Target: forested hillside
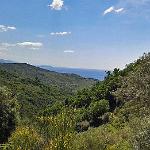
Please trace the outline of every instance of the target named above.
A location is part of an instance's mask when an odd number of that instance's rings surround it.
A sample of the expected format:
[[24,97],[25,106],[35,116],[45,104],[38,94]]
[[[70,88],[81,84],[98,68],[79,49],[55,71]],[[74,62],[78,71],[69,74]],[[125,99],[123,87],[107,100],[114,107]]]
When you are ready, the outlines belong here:
[[[10,149],[14,150],[19,149],[28,149],[59,150],[149,150],[150,144],[150,112],[149,108],[150,102],[150,54],[145,54],[134,63],[128,64],[124,70],[120,70],[116,68],[112,73],[108,71],[105,80],[97,82],[93,86],[79,90],[75,94],[68,93],[65,83],[59,84],[64,78],[56,80],[58,87],[53,88],[48,86],[49,84],[56,85],[46,78],[48,72],[44,72],[44,76],[41,75],[41,70],[37,72],[35,67],[33,71],[29,72],[31,66],[23,65],[24,67],[17,66],[13,70],[9,65],[5,67],[1,64],[1,75],[0,79],[3,86],[0,91],[1,108],[1,120],[4,124],[0,127],[1,135],[2,149]],[[65,74],[60,76],[67,78]],[[46,100],[45,95],[50,97]],[[25,119],[27,114],[28,118],[29,119]],[[66,89],[62,91],[62,87]],[[54,94],[59,93],[58,96]],[[91,80],[88,80],[91,84]],[[77,88],[73,88],[74,91]],[[52,101],[48,101],[51,98]],[[22,116],[22,110],[24,111]],[[20,72],[21,68],[23,71]]]
[[[115,150],[149,150],[150,146],[150,110],[149,106],[150,102],[150,54],[144,54],[144,56],[139,59],[135,62],[128,65],[124,70],[120,71],[114,70],[115,72],[113,74],[109,74],[104,82],[107,84],[115,86],[110,92],[115,100],[115,109],[114,109],[108,113],[106,123],[97,128],[91,128],[86,132],[77,135],[77,141],[75,141],[75,149],[80,149],[84,150],[91,149],[97,150],[99,149],[106,150],[104,149]],[[98,88],[99,84],[97,87]]]
[[4,64],[0,64],[0,83],[1,87],[5,86],[11,90],[13,94],[13,95],[17,96],[18,101],[21,105],[21,114],[23,114],[27,116],[38,113],[46,107],[56,102],[62,102],[69,96],[73,94],[79,89],[81,89],[85,87],[89,87],[97,81],[90,79],[86,79],[76,75],[62,74],[54,72],[52,72],[36,67],[26,64],[12,63],[10,64],[6,63]]
[[63,74],[50,71],[48,71],[44,69],[39,68],[28,64],[16,63],[8,64],[10,63],[6,63],[4,64],[0,64],[0,69],[7,72],[20,77],[23,78],[29,78],[35,80],[35,79],[39,80],[42,84],[49,85],[57,86],[64,89],[65,88],[67,88],[67,90],[71,89],[72,90],[76,90],[87,86],[87,87],[95,82],[94,80],[90,79],[86,79],[74,74]]

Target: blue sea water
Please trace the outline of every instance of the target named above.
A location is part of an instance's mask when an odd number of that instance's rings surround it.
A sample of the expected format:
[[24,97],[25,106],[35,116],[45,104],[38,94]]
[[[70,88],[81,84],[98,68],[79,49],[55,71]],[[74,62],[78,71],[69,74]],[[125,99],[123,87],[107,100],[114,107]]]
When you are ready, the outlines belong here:
[[106,74],[105,70],[88,69],[73,68],[57,67],[45,66],[41,66],[39,67],[50,71],[54,71],[59,73],[63,73],[76,74],[86,78],[91,78],[101,80],[103,80],[106,75]]

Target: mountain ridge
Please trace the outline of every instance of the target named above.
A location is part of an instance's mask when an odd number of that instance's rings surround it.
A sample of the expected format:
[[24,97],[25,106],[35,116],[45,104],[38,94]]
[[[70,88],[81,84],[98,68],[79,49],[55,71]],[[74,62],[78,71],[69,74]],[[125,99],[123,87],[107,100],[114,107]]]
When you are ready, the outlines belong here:
[[[47,70],[52,71],[59,73],[70,74],[74,75],[72,74],[76,75],[75,74],[80,76],[84,78],[89,78],[98,80],[102,80],[100,81],[104,80],[104,79],[106,75],[106,71],[108,70],[90,69],[82,68],[78,68],[62,67],[56,67],[49,65],[31,65],[34,66]],[[10,60],[0,59],[0,64],[14,63],[18,63],[19,62],[17,62]],[[26,64],[24,63],[20,63],[21,64]]]

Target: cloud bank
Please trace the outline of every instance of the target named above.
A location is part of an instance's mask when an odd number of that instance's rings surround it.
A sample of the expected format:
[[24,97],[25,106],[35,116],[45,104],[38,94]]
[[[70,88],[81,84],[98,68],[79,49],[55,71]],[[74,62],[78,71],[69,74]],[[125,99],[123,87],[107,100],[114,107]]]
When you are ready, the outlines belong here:
[[19,43],[12,44],[10,43],[0,43],[0,48],[4,50],[7,50],[8,48],[17,47],[25,48],[30,49],[37,50],[35,49],[39,49],[44,45],[42,43],[36,42],[21,42]]
[[0,25],[0,32],[6,32],[10,30],[16,30],[16,27],[12,26],[10,26]]
[[39,49],[44,45],[42,43],[36,42],[23,42],[21,43],[17,43],[16,45],[24,48],[33,49]]

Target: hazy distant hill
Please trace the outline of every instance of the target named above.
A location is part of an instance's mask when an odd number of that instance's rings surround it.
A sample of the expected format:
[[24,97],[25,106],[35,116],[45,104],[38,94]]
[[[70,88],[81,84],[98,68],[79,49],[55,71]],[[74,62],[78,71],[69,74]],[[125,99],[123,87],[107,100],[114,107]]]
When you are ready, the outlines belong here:
[[0,59],[0,63],[17,63],[14,61],[2,59]]
[[55,71],[61,73],[66,73],[73,74],[71,73],[79,75],[86,78],[91,78],[101,80],[103,80],[106,74],[105,70],[88,69],[72,68],[59,67],[55,67],[44,65],[39,67],[42,67],[40,68],[46,69],[51,71]]

